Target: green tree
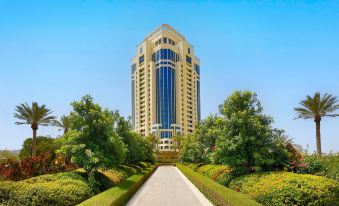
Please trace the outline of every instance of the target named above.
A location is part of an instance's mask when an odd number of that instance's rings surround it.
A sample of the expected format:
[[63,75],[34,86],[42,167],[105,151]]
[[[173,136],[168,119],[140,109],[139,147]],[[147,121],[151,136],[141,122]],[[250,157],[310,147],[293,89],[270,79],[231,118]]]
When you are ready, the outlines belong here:
[[64,132],[64,134],[66,134],[71,126],[71,119],[67,116],[63,115],[60,120],[61,121],[55,120],[52,125],[60,128],[59,131],[63,130]]
[[256,168],[267,170],[280,166],[287,161],[288,157],[287,152],[282,145],[278,143],[277,137],[274,133],[271,125],[273,121],[272,118],[263,114],[263,108],[255,93],[248,91],[236,91],[219,106],[220,113],[224,115],[224,120],[220,131],[216,141],[216,152],[220,163],[225,164],[237,169],[246,168],[247,173]]
[[100,105],[94,103],[91,96],[88,95],[83,97],[80,101],[76,101],[72,103],[73,110],[69,116],[72,122],[71,127],[67,134],[65,136],[64,144],[59,151],[61,153],[71,157],[72,162],[73,162],[86,170],[89,180],[95,188],[96,185],[95,174],[98,168],[110,168],[122,163],[125,157],[126,149],[124,144],[115,131],[116,124],[119,117],[118,112],[114,112],[108,109],[102,109]]
[[335,117],[339,116],[339,114],[334,114],[335,111],[339,109],[339,106],[337,97],[331,95],[326,93],[322,96],[319,92],[315,93],[313,97],[312,97],[308,95],[305,100],[302,100],[299,104],[302,106],[294,109],[297,113],[298,115],[296,119],[300,118],[307,119],[314,119],[314,121],[316,125],[316,138],[317,152],[318,156],[321,156],[322,152],[321,151],[321,134],[320,129],[321,125],[321,121],[323,117]]
[[123,117],[119,117],[117,121],[117,124],[116,131],[118,135],[122,140],[127,147],[127,151],[125,161],[127,164],[136,163],[142,161],[153,161],[153,155],[152,144],[147,141],[146,138],[132,131],[132,126],[130,120],[131,119],[126,119]]
[[198,163],[206,162],[205,161],[201,155],[203,152],[203,148],[200,142],[198,141],[197,136],[196,137],[193,133],[192,135],[188,135],[184,137],[182,143],[179,153],[180,160],[183,162]]
[[[37,155],[40,155],[49,152],[54,153],[57,148],[57,146],[54,141],[55,139],[47,137],[39,136],[36,138],[37,150]],[[30,156],[32,149],[32,138],[27,138],[24,142],[22,146],[22,148],[19,155],[20,159],[24,159]]]
[[55,116],[50,115],[53,112],[44,105],[40,106],[35,102],[34,101],[30,107],[27,103],[16,106],[14,116],[16,118],[21,121],[16,122],[17,125],[26,124],[30,125],[33,131],[32,155],[34,158],[36,155],[37,150],[36,147],[36,140],[37,132],[39,125],[43,126],[47,126],[51,124],[55,119]]

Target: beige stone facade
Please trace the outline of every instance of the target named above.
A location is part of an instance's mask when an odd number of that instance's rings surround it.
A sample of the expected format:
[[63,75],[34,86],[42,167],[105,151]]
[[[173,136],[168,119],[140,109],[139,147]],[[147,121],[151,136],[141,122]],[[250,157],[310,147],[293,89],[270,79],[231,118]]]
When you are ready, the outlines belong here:
[[195,129],[197,123],[200,119],[200,60],[194,54],[194,49],[184,37],[167,24],[163,24],[148,35],[143,42],[138,45],[136,50],[137,54],[132,59],[131,79],[132,87],[132,122],[135,131],[145,136],[153,134],[162,139],[158,149],[165,150],[171,150],[172,146],[172,142],[171,137],[180,134],[186,135],[192,133]]

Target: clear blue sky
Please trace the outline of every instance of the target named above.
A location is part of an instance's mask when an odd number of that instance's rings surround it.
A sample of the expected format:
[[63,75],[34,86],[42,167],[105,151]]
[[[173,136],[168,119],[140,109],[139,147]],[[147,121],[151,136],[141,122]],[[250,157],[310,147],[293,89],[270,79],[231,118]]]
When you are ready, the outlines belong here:
[[[308,143],[311,151],[315,149],[315,128],[312,120],[292,120],[296,115],[293,110],[304,97],[317,91],[330,93],[339,96],[339,1],[185,1],[151,1],[77,0],[48,0],[0,0],[0,149],[19,149],[24,139],[32,135],[30,126],[17,126],[13,117],[14,107],[20,103],[36,101],[47,105],[58,117],[71,111],[70,102],[90,93],[102,106],[120,110],[121,114],[126,116],[131,114],[130,89],[130,59],[136,52],[135,47],[148,33],[161,24],[168,23],[185,36],[195,47],[195,53],[201,60],[201,85],[202,117],[217,112],[218,105],[235,90],[249,90],[257,92],[264,106],[265,113],[274,117],[276,127],[283,128],[298,143],[305,147]],[[323,151],[339,151],[339,118],[335,119],[324,119],[322,126]],[[41,128],[37,132],[42,135],[48,134],[55,136],[60,133],[55,127]]]

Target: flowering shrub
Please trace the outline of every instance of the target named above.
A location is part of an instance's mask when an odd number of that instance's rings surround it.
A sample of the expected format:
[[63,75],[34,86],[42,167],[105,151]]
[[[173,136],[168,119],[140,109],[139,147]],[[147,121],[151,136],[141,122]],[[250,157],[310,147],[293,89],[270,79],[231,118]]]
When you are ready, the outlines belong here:
[[289,167],[289,171],[291,171],[295,173],[302,174],[307,174],[309,173],[308,166],[304,161],[302,158],[298,163],[298,161],[294,161],[290,163]]
[[17,181],[33,177],[44,174],[61,172],[74,170],[76,167],[75,165],[67,161],[62,157],[57,157],[54,159],[50,153],[46,153],[35,157],[29,157],[22,160],[21,161],[8,159],[7,161],[0,163],[0,175],[1,179]]

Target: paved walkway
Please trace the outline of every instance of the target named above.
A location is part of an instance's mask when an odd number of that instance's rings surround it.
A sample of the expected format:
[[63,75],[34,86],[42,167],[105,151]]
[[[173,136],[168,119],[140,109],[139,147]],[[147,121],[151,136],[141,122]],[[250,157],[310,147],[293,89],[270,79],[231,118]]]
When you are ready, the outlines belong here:
[[160,166],[155,172],[131,199],[127,204],[127,206],[213,206],[202,194],[176,167],[172,166]]

